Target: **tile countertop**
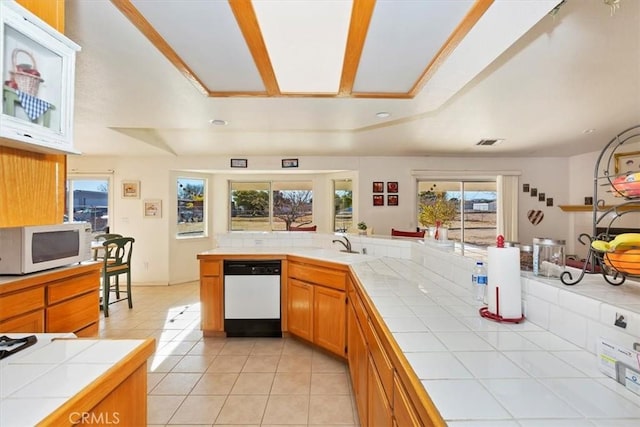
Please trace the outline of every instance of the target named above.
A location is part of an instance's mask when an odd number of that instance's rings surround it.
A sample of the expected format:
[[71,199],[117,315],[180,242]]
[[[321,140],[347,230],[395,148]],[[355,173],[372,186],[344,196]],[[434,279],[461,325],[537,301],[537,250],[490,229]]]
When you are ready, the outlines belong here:
[[534,427],[558,426],[567,427],[601,426],[618,427],[640,425],[640,397],[599,371],[596,356],[527,320],[519,324],[498,323],[479,317],[478,310],[481,306],[474,298],[473,292],[451,282],[416,262],[405,259],[348,254],[328,249],[277,248],[245,248],[217,248],[202,254],[289,254],[351,265],[400,348],[449,426]]
[[[35,425],[104,373],[141,344],[145,340],[109,340],[71,339],[55,340],[55,338],[74,338],[74,334],[35,334],[38,339],[36,344],[0,361],[0,426],[6,427]],[[31,334],[9,334],[13,338],[19,338]]]

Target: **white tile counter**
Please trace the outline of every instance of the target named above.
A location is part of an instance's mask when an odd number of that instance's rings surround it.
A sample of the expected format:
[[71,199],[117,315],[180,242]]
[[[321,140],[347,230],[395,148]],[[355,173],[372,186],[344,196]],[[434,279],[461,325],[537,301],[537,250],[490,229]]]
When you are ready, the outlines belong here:
[[[73,334],[36,334],[38,341],[35,345],[20,351],[0,361],[0,427],[22,427],[36,424],[42,420],[114,366],[117,362],[126,357],[145,341],[143,340],[107,340],[73,339]],[[7,334],[13,338],[19,338],[31,334]]]
[[[594,352],[597,337],[602,336],[624,345],[640,340],[633,329],[619,331],[610,326],[607,311],[623,309],[630,316],[632,328],[640,315],[633,310],[640,301],[640,289],[632,283],[615,290],[594,276],[571,288],[554,281],[540,281],[530,275],[523,274],[523,304],[527,320],[519,324],[498,323],[481,317],[469,282],[473,259],[459,256],[449,251],[437,251],[415,242],[401,242],[409,247],[410,255],[401,257],[343,254],[316,236],[314,243],[320,242],[320,249],[281,246],[251,247],[249,238],[244,243],[231,248],[217,248],[209,253],[226,254],[275,253],[297,255],[350,265],[413,369],[449,426],[532,426],[602,426],[640,426],[640,397],[600,372]],[[627,294],[624,307],[616,307],[612,301],[578,293],[581,285],[599,296],[619,291]],[[382,243],[355,238],[354,247],[373,247]],[[394,248],[381,251],[405,251],[395,241]]]
[[405,356],[449,426],[625,426],[640,425],[640,398],[600,372],[594,354],[527,320],[520,324],[504,324],[481,318],[470,286],[466,289],[411,261],[384,257],[373,261],[354,263],[352,267]]

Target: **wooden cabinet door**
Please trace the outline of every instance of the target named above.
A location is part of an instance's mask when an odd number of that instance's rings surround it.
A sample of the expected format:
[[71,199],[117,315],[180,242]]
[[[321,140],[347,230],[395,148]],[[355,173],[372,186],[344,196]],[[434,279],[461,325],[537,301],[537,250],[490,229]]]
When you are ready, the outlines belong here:
[[287,289],[288,294],[287,309],[287,313],[288,331],[292,334],[309,341],[313,341],[313,312],[314,286],[295,279],[289,278]]
[[398,426],[409,427],[423,427],[423,425],[420,421],[403,385],[398,377],[394,374],[393,410],[395,422]]
[[314,318],[314,325],[313,329],[314,343],[327,350],[340,356],[345,357],[346,333],[346,292],[320,286],[314,286],[314,308],[313,312]]
[[368,396],[367,392],[368,370],[368,353],[365,338],[357,319],[355,311],[353,306],[349,304],[347,311],[347,338],[348,342],[347,349],[348,362],[350,373],[356,404],[361,426],[367,426],[367,402]]
[[368,415],[369,425],[373,427],[392,427],[392,411],[374,364],[373,359],[369,356],[368,367]]
[[223,293],[221,276],[201,276],[200,293],[202,303],[201,324],[201,329],[205,332],[220,332],[224,331],[223,309]]

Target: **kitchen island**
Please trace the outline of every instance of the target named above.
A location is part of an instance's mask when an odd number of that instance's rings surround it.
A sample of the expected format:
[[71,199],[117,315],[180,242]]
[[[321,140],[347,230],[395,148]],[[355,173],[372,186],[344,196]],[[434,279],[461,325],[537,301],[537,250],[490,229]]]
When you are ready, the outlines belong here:
[[[242,247],[219,247],[199,255],[200,263],[231,258],[279,257],[284,260],[327,266],[331,264],[348,271],[346,317],[347,350],[345,356],[349,364],[361,421],[382,420],[379,425],[479,425],[503,426],[588,425],[633,425],[640,420],[640,397],[598,371],[595,343],[599,335],[627,346],[636,337],[635,330],[619,332],[608,325],[608,319],[602,320],[611,308],[610,304],[581,295],[552,281],[540,280],[523,272],[523,302],[527,319],[522,324],[500,324],[480,317],[469,280],[473,260],[417,242],[392,242],[382,251],[371,251],[377,245],[384,246],[384,242],[361,239],[355,247],[367,246],[371,255],[343,254],[314,236],[315,248],[299,246],[299,242],[291,246],[253,247],[245,234]],[[640,294],[631,284],[627,301],[637,301]],[[208,302],[203,300],[203,311]]]
[[[4,427],[20,427],[38,425],[115,425],[146,426],[147,409],[147,376],[146,361],[154,350],[154,340],[108,340],[76,339],[73,334],[35,334],[38,343],[0,360],[0,425]],[[30,334],[7,334],[14,338],[20,338]]]

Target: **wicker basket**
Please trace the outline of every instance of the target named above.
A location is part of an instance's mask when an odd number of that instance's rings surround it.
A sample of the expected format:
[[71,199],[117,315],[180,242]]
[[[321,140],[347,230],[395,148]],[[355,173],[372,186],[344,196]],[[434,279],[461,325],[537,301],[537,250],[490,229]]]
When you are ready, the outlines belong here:
[[[10,71],[11,78],[17,85],[19,90],[35,97],[37,95],[40,83],[44,81],[39,74],[30,73],[25,70],[37,71],[35,59],[31,53],[21,49],[13,49],[12,58],[13,71]],[[31,65],[27,64],[22,64],[18,65],[17,61],[19,52],[28,56],[31,62]]]

